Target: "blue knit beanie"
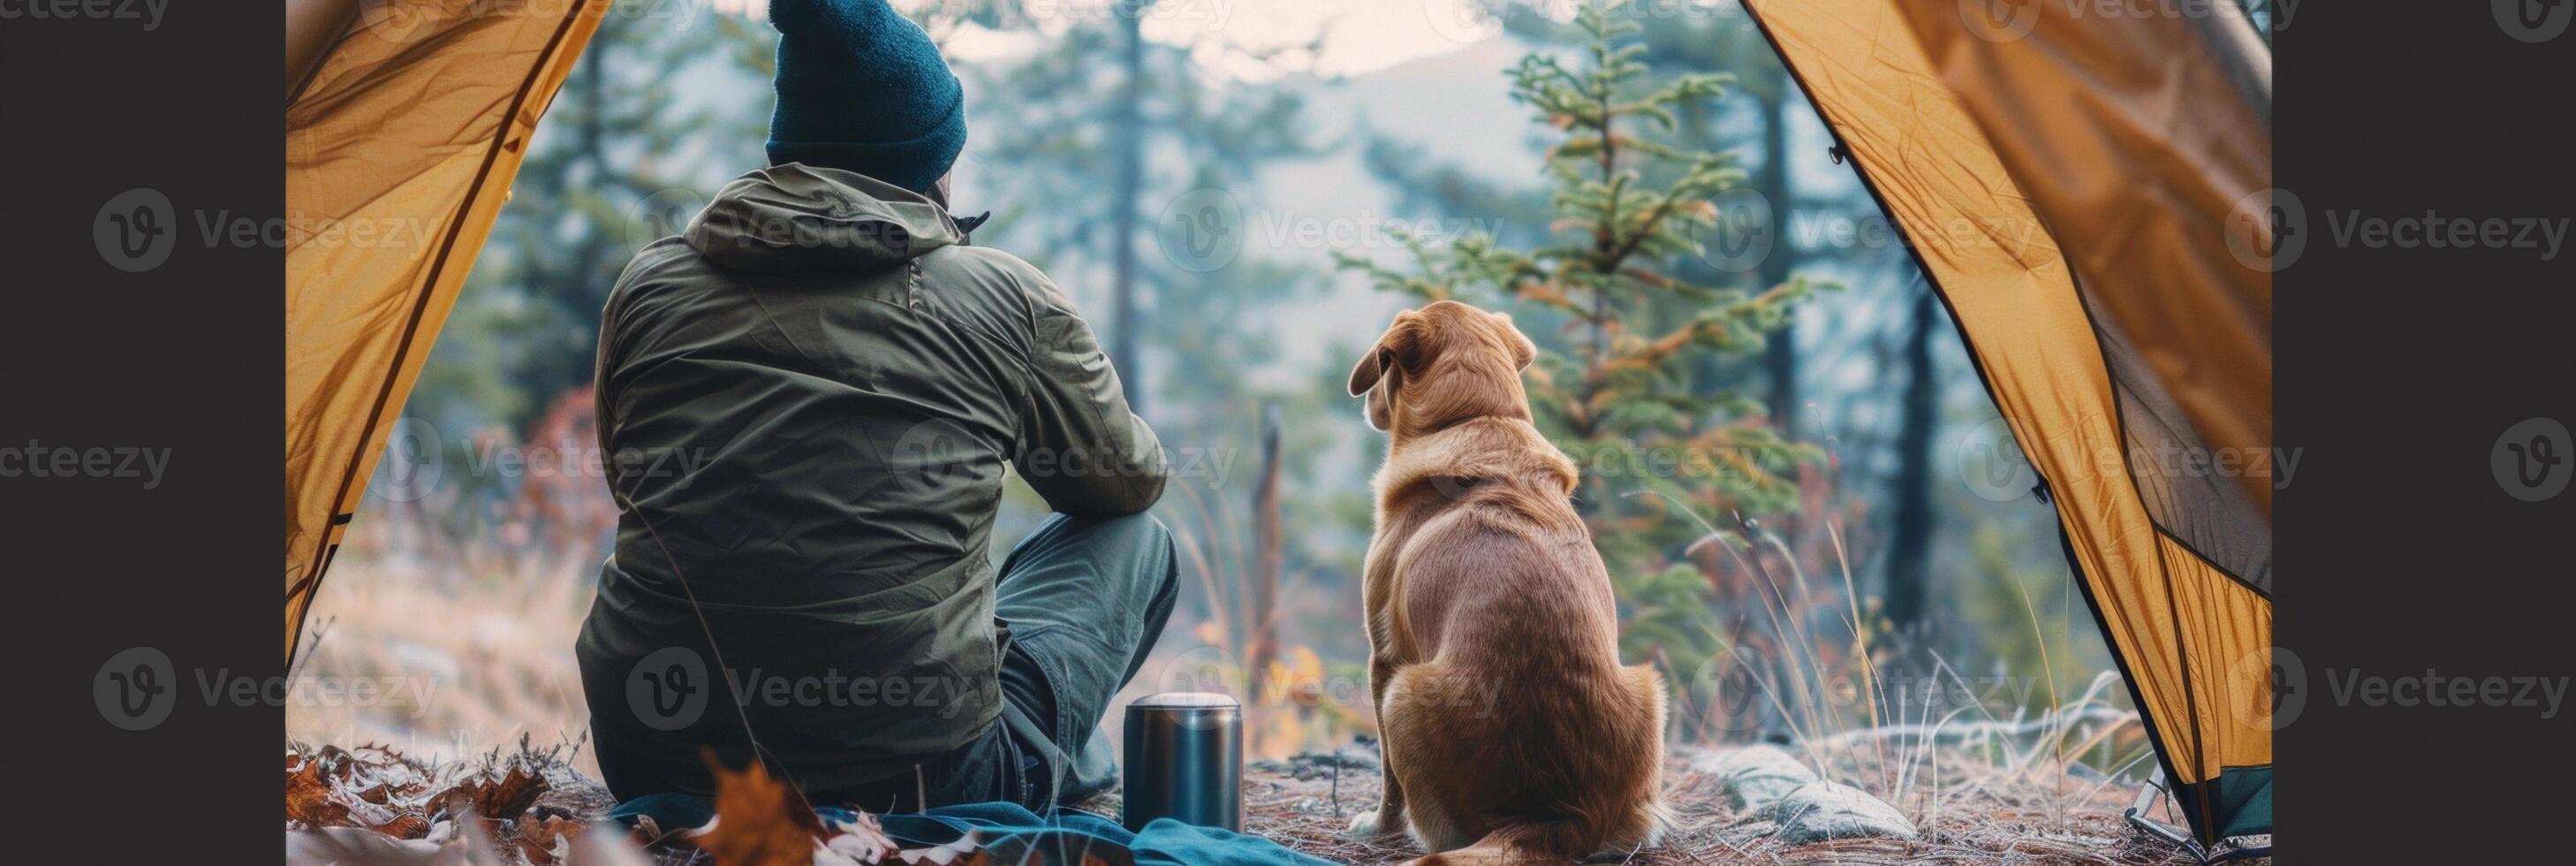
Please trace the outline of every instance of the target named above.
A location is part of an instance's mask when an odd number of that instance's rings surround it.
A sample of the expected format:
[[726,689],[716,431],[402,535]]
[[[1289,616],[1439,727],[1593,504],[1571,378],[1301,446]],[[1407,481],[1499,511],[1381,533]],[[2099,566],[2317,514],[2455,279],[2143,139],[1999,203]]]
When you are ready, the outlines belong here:
[[781,34],[777,49],[776,105],[766,150],[772,165],[793,162],[852,171],[908,189],[925,192],[946,173],[960,152],[966,137],[962,87],[925,32],[882,0],[771,0],[768,17]]

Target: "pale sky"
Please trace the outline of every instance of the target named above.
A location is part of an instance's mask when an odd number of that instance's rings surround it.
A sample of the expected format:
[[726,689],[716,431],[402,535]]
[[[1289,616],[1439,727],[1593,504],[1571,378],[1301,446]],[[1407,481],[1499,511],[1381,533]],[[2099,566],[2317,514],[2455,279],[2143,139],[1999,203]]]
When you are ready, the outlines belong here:
[[[1223,73],[1249,78],[1276,76],[1279,70],[1251,62],[1241,53],[1300,45],[1325,33],[1321,54],[1311,59],[1311,71],[1328,76],[1363,74],[1418,58],[1450,52],[1495,36],[1496,27],[1479,11],[1487,0],[1160,0],[1145,12],[1144,35],[1159,43],[1196,45],[1202,62]],[[952,36],[946,49],[956,62],[1006,57],[1032,50],[1036,36],[1025,31],[999,32],[970,27]],[[1060,32],[1063,27],[1109,15],[1114,0],[1025,0],[1025,11],[1041,33]],[[760,17],[768,0],[705,0],[717,9]],[[893,0],[900,9],[915,10],[947,0]]]

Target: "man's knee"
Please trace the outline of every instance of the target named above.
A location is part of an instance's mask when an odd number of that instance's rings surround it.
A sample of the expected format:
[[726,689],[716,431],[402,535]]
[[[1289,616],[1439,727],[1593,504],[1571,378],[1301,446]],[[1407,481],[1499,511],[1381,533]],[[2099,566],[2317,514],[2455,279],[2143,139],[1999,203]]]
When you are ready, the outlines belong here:
[[1102,519],[1093,529],[1100,534],[1100,541],[1115,552],[1120,572],[1130,576],[1148,601],[1176,594],[1178,586],[1178,566],[1175,537],[1168,526],[1150,514],[1141,513]]
[[1071,518],[1087,532],[1131,540],[1140,544],[1157,543],[1169,546],[1172,534],[1165,524],[1148,511],[1120,516]]

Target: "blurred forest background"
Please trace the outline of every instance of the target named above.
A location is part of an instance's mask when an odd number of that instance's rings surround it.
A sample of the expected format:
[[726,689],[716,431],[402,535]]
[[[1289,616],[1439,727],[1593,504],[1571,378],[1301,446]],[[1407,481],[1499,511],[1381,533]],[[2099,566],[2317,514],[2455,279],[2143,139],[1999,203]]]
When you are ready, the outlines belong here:
[[[1273,756],[1340,743],[1369,728],[1357,577],[1370,526],[1368,481],[1385,447],[1341,389],[1350,364],[1397,310],[1450,295],[1513,313],[1547,354],[1531,378],[1543,428],[1588,469],[1579,502],[1619,585],[1628,660],[1658,663],[1677,690],[1676,740],[1810,739],[1861,726],[2016,720],[2060,706],[2118,714],[2127,697],[2096,679],[2111,664],[2061,555],[2055,527],[1935,296],[1759,33],[1733,0],[1672,0],[1586,18],[1568,1],[1491,9],[1468,0],[959,0],[899,3],[941,41],[968,92],[970,136],[952,197],[960,213],[994,212],[974,238],[1044,267],[1088,314],[1180,472],[1156,511],[1184,540],[1185,600],[1132,695],[1177,688],[1233,690],[1251,707],[1254,751]],[[594,458],[589,383],[603,297],[632,252],[679,227],[724,180],[762,164],[773,37],[755,0],[621,1],[556,99],[319,599],[298,675],[399,680],[425,688],[426,704],[291,707],[289,734],[316,742],[387,742],[421,754],[475,753],[513,739],[576,740],[587,726],[570,650],[616,518]],[[994,556],[1044,516],[1036,497],[1015,485]],[[2088,759],[2102,770],[2139,772],[2135,726]]]

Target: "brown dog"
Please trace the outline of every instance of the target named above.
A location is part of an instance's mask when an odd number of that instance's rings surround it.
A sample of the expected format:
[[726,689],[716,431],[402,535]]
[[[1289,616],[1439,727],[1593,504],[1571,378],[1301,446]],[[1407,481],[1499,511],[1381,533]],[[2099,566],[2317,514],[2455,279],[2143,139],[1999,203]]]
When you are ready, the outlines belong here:
[[1349,393],[1363,396],[1370,425],[1391,434],[1388,458],[1375,479],[1376,529],[1365,567],[1364,602],[1371,643],[1370,678],[1384,756],[1386,800],[1351,823],[1354,836],[1410,829],[1431,854],[1413,865],[1559,863],[1608,847],[1626,849],[1654,843],[1666,821],[1659,794],[1665,705],[1662,678],[1649,666],[1622,667],[1618,658],[1615,600],[1604,566],[1569,499],[1579,480],[1574,464],[1534,428],[1520,376],[1535,357],[1535,346],[1505,318],[1452,300],[1402,313],[1351,373]]

